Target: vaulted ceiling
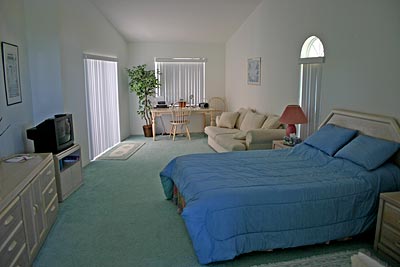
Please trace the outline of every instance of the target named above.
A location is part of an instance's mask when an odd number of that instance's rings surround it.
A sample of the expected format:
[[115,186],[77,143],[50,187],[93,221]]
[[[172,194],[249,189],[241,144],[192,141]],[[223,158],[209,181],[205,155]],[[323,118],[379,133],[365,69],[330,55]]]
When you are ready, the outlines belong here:
[[225,43],[262,1],[263,0],[90,0],[110,22],[123,36],[128,42],[177,42],[200,43]]

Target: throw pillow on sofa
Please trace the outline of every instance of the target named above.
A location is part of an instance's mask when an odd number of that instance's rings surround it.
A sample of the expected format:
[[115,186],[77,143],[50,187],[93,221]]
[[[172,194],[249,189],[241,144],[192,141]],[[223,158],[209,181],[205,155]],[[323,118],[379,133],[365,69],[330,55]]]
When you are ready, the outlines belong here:
[[240,126],[240,130],[246,132],[250,130],[262,128],[261,127],[266,118],[266,116],[265,115],[252,112],[248,111],[250,112],[247,112],[244,119]]
[[280,116],[274,115],[269,115],[263,124],[261,128],[266,129],[278,129],[281,125],[280,121]]
[[223,112],[217,122],[217,126],[219,127],[226,128],[230,128],[230,129],[234,128],[236,121],[239,115],[239,113],[237,112]]
[[244,119],[246,114],[249,110],[250,109],[245,108],[241,108],[237,111],[239,114],[239,115],[236,122],[235,127],[235,128],[240,129],[240,127]]

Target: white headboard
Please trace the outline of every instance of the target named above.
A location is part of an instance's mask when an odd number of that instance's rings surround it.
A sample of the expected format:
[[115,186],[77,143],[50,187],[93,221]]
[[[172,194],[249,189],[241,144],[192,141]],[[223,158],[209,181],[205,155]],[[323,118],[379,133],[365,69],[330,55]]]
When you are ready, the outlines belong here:
[[[383,139],[400,143],[400,127],[398,123],[395,118],[387,116],[377,115],[345,110],[338,109],[334,109],[321,124],[320,127],[328,123],[337,125],[343,127],[358,130],[360,134],[371,136]],[[395,161],[398,166],[400,166],[400,152],[399,150],[395,156]]]

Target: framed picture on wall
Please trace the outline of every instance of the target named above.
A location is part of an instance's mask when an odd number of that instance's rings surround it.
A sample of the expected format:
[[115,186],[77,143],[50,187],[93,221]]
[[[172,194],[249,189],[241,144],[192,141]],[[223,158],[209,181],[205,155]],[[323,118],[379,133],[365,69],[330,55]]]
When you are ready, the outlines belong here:
[[258,58],[249,58],[247,64],[247,81],[249,85],[261,85],[261,57],[256,57]]
[[19,63],[18,46],[4,42],[1,42],[2,58],[3,67],[4,81],[6,93],[6,98],[8,106],[22,102],[21,87],[20,80]]

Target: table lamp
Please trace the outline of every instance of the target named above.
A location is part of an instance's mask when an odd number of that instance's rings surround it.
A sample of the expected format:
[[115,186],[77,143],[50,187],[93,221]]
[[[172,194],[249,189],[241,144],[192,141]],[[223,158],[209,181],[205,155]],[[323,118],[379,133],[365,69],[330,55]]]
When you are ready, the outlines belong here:
[[288,105],[281,116],[280,121],[282,123],[288,124],[288,125],[286,129],[286,135],[290,137],[290,134],[296,134],[296,128],[295,124],[300,124],[307,123],[308,121],[303,111],[299,105]]

